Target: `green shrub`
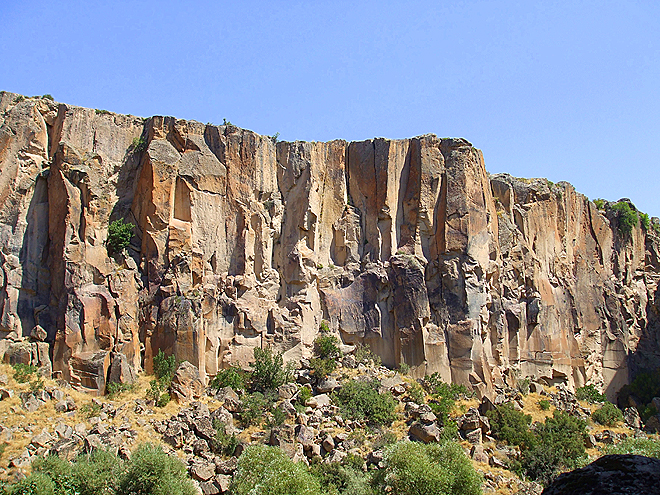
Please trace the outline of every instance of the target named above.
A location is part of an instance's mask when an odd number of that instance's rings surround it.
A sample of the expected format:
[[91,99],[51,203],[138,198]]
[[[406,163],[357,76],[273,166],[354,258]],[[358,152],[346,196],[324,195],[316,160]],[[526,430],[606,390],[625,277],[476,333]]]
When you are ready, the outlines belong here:
[[254,390],[263,392],[276,389],[281,385],[292,380],[292,369],[291,365],[284,367],[283,358],[281,353],[274,354],[270,348],[264,349],[258,348],[254,348],[254,357],[255,361],[252,365],[253,369],[251,376],[251,385]]
[[546,411],[550,409],[550,401],[545,399],[539,401],[538,404],[541,410]]
[[410,366],[406,363],[405,362],[401,362],[399,365],[399,372],[404,375],[405,375],[409,374],[410,370]]
[[145,139],[141,136],[134,138],[131,145],[132,151],[135,153],[139,153],[145,150],[147,144]]
[[315,355],[322,359],[335,358],[340,357],[341,352],[338,346],[339,341],[336,336],[329,334],[323,333],[314,340],[314,351]]
[[108,111],[103,109],[95,109],[96,116],[97,115],[107,115],[111,113],[111,112]]
[[259,392],[255,392],[253,393],[244,395],[241,401],[241,410],[239,414],[239,421],[245,428],[251,425],[260,424],[265,412],[272,407],[272,403],[267,396]]
[[418,404],[425,404],[426,400],[423,388],[419,383],[415,382],[408,388],[407,395],[409,399]]
[[523,379],[518,381],[517,384],[517,389],[524,395],[528,395],[530,391],[530,386],[531,382],[529,378],[525,378]]
[[226,431],[226,425],[216,418],[213,422],[213,426],[216,431],[216,433],[211,443],[211,447],[214,452],[228,456],[234,455],[235,451],[239,444],[239,442],[235,434],[229,435]]
[[322,495],[322,491],[318,479],[310,474],[304,463],[295,463],[279,448],[260,445],[249,445],[239,458],[231,489],[232,495]]
[[382,362],[381,358],[372,351],[368,344],[364,344],[358,343],[355,348],[354,355],[357,363],[367,365],[371,363],[376,367],[380,366]]
[[296,403],[296,408],[302,411],[306,406],[307,401],[312,397],[312,391],[307,387],[302,387],[299,391],[297,396]]
[[660,440],[648,438],[627,438],[616,444],[610,445],[606,447],[606,454],[626,454],[639,455],[656,458],[660,458]]
[[650,219],[648,214],[646,213],[641,213],[640,216],[640,220],[641,224],[645,231],[648,231],[650,226]]
[[83,405],[80,410],[86,418],[89,418],[97,416],[101,413],[101,406],[99,402],[92,401]]
[[131,392],[135,391],[136,387],[135,383],[131,384],[125,383],[108,382],[106,388],[106,392],[109,398],[114,398],[125,392]]
[[[348,454],[342,463],[337,462],[329,463],[317,463],[312,465],[310,469],[311,474],[318,479],[323,493],[327,495],[374,495],[374,491],[370,484],[369,476],[361,471],[361,466],[364,461],[358,456]],[[359,461],[360,467],[356,467]],[[355,462],[350,460],[355,458]]]
[[636,211],[632,209],[628,203],[624,201],[620,201],[612,206],[612,210],[616,212],[616,216],[618,221],[618,229],[621,235],[627,236],[631,234],[632,230],[638,223],[638,216]]
[[600,210],[604,210],[605,206],[605,200],[601,199],[595,199],[593,202],[597,209]]
[[17,483],[16,484],[5,487],[6,493],[9,495],[60,495],[56,490],[55,483],[46,474],[36,472],[31,474]]
[[124,495],[148,494],[153,495],[196,495],[197,492],[191,480],[187,477],[185,465],[177,458],[166,454],[161,447],[148,444],[143,444],[133,452],[127,469],[121,481],[117,494]]
[[53,101],[54,101],[54,97],[50,94],[45,94],[40,98],[47,99]]
[[335,370],[337,366],[337,361],[333,358],[315,358],[310,359],[310,369],[313,375],[318,378],[325,378]]
[[169,390],[169,386],[164,384],[162,380],[155,379],[150,381],[150,387],[146,394],[146,398],[149,400],[153,400],[157,407],[165,407],[169,403],[170,399]]
[[23,363],[19,363],[12,365],[14,370],[14,380],[19,383],[25,383],[29,381],[34,373],[38,371],[37,367],[33,365],[27,365]]
[[451,427],[449,419],[451,413],[455,405],[455,401],[461,397],[469,395],[469,392],[465,386],[456,384],[448,384],[443,382],[438,372],[424,378],[423,386],[432,397],[428,404],[431,408],[433,412],[438,418],[440,424]]
[[88,455],[81,455],[72,463],[54,456],[38,459],[32,465],[32,474],[17,483],[5,486],[2,492],[11,495],[191,495],[197,493],[192,482],[187,476],[185,466],[175,457],[168,456],[161,448],[144,443],[133,452],[130,461],[124,462],[111,452],[98,450]]
[[106,244],[109,254],[119,252],[126,248],[130,243],[131,237],[132,239],[134,225],[131,223],[124,223],[123,219],[114,220],[108,227],[108,235]]
[[571,416],[564,412],[555,411],[552,417],[546,419],[545,423],[538,425],[532,442],[521,447],[522,451],[520,458],[512,466],[519,475],[524,475],[531,479],[546,485],[562,470],[577,468],[586,458],[585,448],[586,422]]
[[211,381],[210,386],[215,389],[218,389],[226,387],[230,387],[235,390],[245,390],[245,371],[237,367],[232,367],[219,371]]
[[482,479],[476,472],[471,462],[464,453],[462,448],[456,442],[448,442],[441,444],[431,444],[425,445],[420,443],[404,441],[395,444],[385,450],[384,455],[386,467],[376,475],[376,482],[383,493],[391,493],[399,495],[420,495],[424,494],[447,495],[477,495],[482,493]]
[[158,380],[168,385],[170,384],[177,367],[176,358],[174,355],[166,356],[162,349],[161,348],[153,359],[153,368],[154,374]]
[[633,396],[644,406],[640,408],[640,415],[643,421],[655,413],[651,402],[654,397],[660,396],[660,368],[653,370],[643,370],[637,373],[635,377],[631,383],[621,388],[618,394],[618,403],[622,405],[627,405],[630,396]]
[[533,433],[530,429],[531,421],[531,416],[515,410],[511,403],[506,403],[496,407],[496,409],[486,412],[486,416],[489,417],[492,434],[496,439],[504,441],[510,445],[517,445],[523,448],[528,448],[534,445],[536,440]]
[[343,385],[334,395],[335,400],[340,406],[345,417],[358,420],[365,420],[376,425],[380,425],[391,424],[395,418],[394,410],[396,406],[396,401],[390,392],[379,393],[379,382],[375,380],[370,382],[360,382],[352,380]]
[[602,425],[609,426],[615,426],[619,422],[623,420],[623,415],[622,411],[613,404],[609,402],[605,402],[603,406],[592,413],[592,419],[598,423]]
[[593,384],[590,384],[585,386],[578,388],[575,395],[578,400],[584,400],[592,404],[594,403],[607,402],[607,397],[603,394],[602,394],[597,390]]

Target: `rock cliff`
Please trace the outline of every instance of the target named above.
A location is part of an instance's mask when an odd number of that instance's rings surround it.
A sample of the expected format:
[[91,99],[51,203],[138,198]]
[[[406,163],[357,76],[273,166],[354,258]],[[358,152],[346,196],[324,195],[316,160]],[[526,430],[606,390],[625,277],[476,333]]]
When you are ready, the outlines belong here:
[[[0,337],[0,350],[5,360],[47,366],[81,389],[102,392],[112,370],[149,369],[159,349],[196,365],[203,379],[230,365],[247,366],[255,347],[273,347],[291,361],[308,357],[323,319],[345,344],[367,343],[388,366],[408,365],[416,376],[438,372],[444,379],[466,384],[485,394],[496,384],[528,375],[574,386],[595,383],[612,396],[628,379],[629,370],[660,365],[659,307],[660,249],[655,230],[638,222],[630,234],[622,234],[614,209],[600,210],[569,184],[487,174],[481,152],[464,139],[441,139],[431,134],[403,140],[376,139],[359,142],[284,142],[230,125],[217,126],[167,117],[140,118],[0,92]],[[131,242],[126,251],[109,256],[106,244],[109,223],[120,218],[135,225]]]

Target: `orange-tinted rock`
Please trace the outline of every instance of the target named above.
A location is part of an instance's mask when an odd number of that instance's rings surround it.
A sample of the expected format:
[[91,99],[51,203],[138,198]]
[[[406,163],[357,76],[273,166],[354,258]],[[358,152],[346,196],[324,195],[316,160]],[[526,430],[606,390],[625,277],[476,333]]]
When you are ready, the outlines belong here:
[[[152,369],[152,358],[161,349],[195,365],[202,380],[231,365],[248,366],[255,347],[272,347],[290,361],[309,356],[322,319],[346,343],[368,343],[388,367],[407,363],[415,376],[438,372],[443,379],[473,386],[482,396],[510,375],[528,376],[580,386],[588,382],[602,386],[611,395],[628,380],[629,366],[657,366],[660,361],[658,348],[660,255],[657,238],[637,225],[629,237],[620,236],[613,213],[604,214],[569,185],[487,174],[481,152],[463,139],[441,139],[431,134],[403,140],[376,139],[359,142],[281,142],[232,126],[214,126],[167,117],[134,118],[0,92],[0,331],[15,338],[26,337],[39,324],[52,350],[54,370],[83,388],[104,388],[111,354],[129,370]],[[105,244],[109,222],[120,218],[135,225],[127,250],[109,257]]]

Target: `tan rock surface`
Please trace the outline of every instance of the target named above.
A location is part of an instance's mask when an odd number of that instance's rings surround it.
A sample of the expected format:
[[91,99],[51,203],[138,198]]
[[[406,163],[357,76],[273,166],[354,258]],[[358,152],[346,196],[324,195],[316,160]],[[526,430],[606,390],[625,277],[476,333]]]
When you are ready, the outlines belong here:
[[[376,139],[360,142],[281,142],[232,126],[214,126],[167,117],[135,118],[0,92],[0,332],[8,339],[28,338],[37,325],[45,331],[54,370],[81,388],[103,391],[112,362],[151,372],[152,358],[160,348],[198,367],[202,380],[231,365],[247,366],[256,347],[273,347],[291,361],[309,356],[322,319],[347,344],[368,343],[387,366],[410,365],[415,376],[437,372],[445,379],[473,386],[483,395],[508,377],[532,376],[576,386],[594,382],[612,395],[627,380],[630,369],[659,365],[657,284],[660,274],[658,239],[637,225],[629,239],[620,236],[613,213],[603,213],[568,184],[514,178],[504,174],[488,176],[481,152],[463,139],[440,139],[432,134],[403,140]],[[121,218],[135,225],[133,239],[125,252],[109,257],[105,246],[109,222]]]

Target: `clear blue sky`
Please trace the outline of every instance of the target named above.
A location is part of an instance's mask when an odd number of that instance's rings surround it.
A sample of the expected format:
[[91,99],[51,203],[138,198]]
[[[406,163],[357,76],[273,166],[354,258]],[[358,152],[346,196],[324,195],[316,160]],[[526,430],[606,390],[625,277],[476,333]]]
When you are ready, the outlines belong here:
[[590,198],[618,199],[627,196],[643,211],[660,217],[660,191],[656,177],[659,169],[660,107],[660,1],[419,1],[397,2],[289,1],[55,1],[5,0],[0,10],[0,89],[31,95],[49,93],[61,102],[144,116],[159,114],[219,124],[223,119],[265,135],[278,132],[283,140],[357,140],[375,137],[404,138],[426,133],[464,137],[483,150],[488,171],[569,181]]

